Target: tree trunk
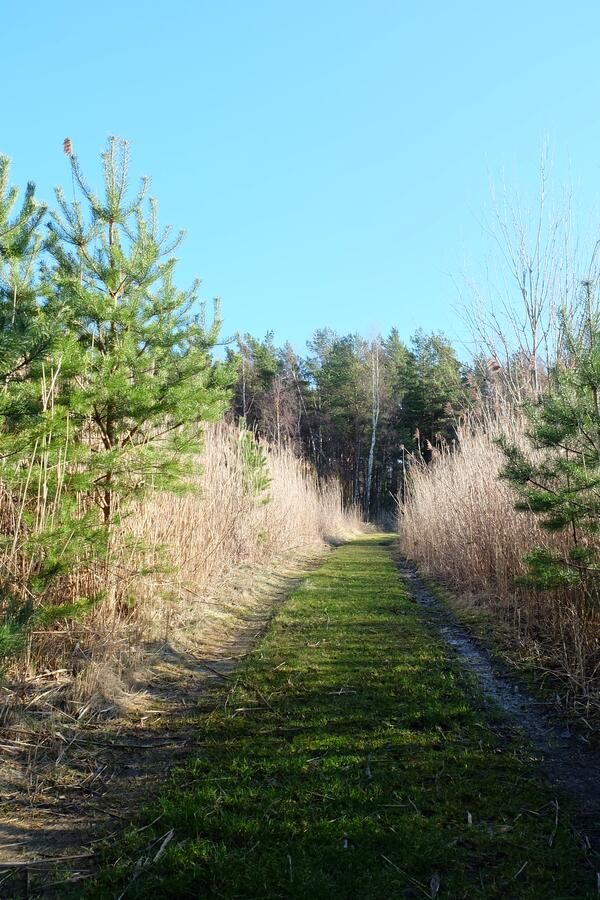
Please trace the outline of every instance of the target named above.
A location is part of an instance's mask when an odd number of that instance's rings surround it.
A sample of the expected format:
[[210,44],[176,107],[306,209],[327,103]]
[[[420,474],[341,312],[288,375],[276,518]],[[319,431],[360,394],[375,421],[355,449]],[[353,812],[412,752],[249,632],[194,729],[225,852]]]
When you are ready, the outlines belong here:
[[371,350],[372,399],[372,430],[368,461],[367,480],[366,484],[364,508],[365,518],[369,518],[371,502],[371,493],[373,473],[374,459],[378,423],[380,411],[380,389],[379,366],[379,344],[373,343]]

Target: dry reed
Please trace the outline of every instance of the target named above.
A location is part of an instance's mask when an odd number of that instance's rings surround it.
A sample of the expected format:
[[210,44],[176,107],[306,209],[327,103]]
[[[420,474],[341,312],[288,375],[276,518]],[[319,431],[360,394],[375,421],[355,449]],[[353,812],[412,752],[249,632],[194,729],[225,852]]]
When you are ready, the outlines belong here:
[[523,555],[538,547],[567,550],[569,535],[552,535],[543,529],[533,514],[515,509],[516,494],[510,484],[498,477],[505,458],[494,440],[501,434],[520,447],[528,445],[525,420],[507,406],[501,411],[463,423],[459,429],[459,452],[445,454],[431,467],[415,466],[411,472],[408,501],[401,512],[399,527],[402,551],[426,572],[443,581],[469,605],[487,609],[510,627],[519,654],[537,667],[553,675],[555,684],[562,682],[561,695],[565,703],[587,713],[593,708],[600,711],[600,615],[574,590],[540,592],[519,584],[518,580],[526,571]]
[[[197,631],[189,638],[199,640],[198,628],[212,628],[218,616],[202,616],[203,603],[228,576],[246,564],[267,566],[282,557],[346,537],[362,528],[357,511],[343,508],[341,488],[335,481],[320,486],[311,468],[294,454],[292,448],[262,445],[270,484],[261,492],[248,488],[247,471],[239,429],[224,422],[206,427],[199,465],[191,490],[183,494],[156,492],[135,506],[123,520],[109,566],[109,576],[118,586],[110,600],[98,604],[83,620],[61,622],[29,634],[27,649],[12,665],[5,689],[9,705],[22,693],[19,685],[37,680],[43,671],[54,672],[52,703],[80,717],[118,709],[147,657],[150,647],[169,640],[174,631],[192,627]],[[51,601],[65,603],[101,587],[108,571],[105,564],[97,567],[85,566],[55,586]],[[19,573],[19,566],[27,565],[17,552],[8,546],[0,563],[11,575],[14,596],[22,596],[27,572]],[[14,527],[19,511],[6,493],[1,511],[7,529]],[[44,522],[52,514],[51,503],[47,501]]]

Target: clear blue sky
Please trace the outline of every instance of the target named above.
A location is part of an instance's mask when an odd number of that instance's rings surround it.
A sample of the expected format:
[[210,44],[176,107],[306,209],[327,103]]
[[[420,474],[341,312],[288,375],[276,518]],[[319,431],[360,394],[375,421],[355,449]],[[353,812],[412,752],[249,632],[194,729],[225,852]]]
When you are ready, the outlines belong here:
[[600,4],[593,2],[411,2],[340,0],[232,0],[156,3],[107,0],[97,4],[34,0],[26,4],[6,4],[2,16],[3,85],[0,151],[12,157],[14,181],[36,180],[41,197],[51,198],[54,185],[71,183],[61,141],[68,135],[91,181],[98,171],[98,155],[110,133],[131,140],[133,174],[150,174],[163,222],[186,229],[178,277],[183,284],[200,275],[205,297],[222,296],[226,332],[249,331],[259,336],[273,328],[280,343],[289,338],[299,350],[317,326],[372,334],[396,324],[405,337],[418,327],[444,330],[457,341],[466,333],[454,310],[462,275],[478,276],[490,247],[480,223],[490,209],[490,179],[503,176],[527,195],[534,187],[541,148],[547,142],[554,158],[554,182],[572,185],[586,226],[594,227],[600,183]]

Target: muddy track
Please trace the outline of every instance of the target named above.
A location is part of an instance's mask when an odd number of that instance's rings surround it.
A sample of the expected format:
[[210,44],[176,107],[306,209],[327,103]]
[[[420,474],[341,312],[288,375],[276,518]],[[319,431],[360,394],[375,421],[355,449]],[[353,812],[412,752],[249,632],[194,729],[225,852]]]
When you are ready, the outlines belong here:
[[543,704],[520,685],[515,674],[496,662],[488,651],[477,642],[469,631],[459,623],[448,608],[436,598],[409,561],[400,557],[397,562],[403,580],[411,596],[422,608],[424,617],[456,654],[469,672],[474,675],[487,703],[502,710],[527,736],[539,757],[541,768],[546,778],[572,800],[575,811],[574,823],[584,844],[597,853],[600,848],[600,754],[582,736],[575,733],[544,709]]

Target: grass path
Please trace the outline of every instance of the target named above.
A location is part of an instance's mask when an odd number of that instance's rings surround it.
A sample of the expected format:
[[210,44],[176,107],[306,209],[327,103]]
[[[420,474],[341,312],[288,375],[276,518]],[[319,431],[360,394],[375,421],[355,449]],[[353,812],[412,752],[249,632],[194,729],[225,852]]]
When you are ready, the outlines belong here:
[[422,620],[419,608],[408,598],[389,551],[390,538],[375,535],[336,549],[321,568],[309,576],[281,609],[265,637],[235,677],[217,710],[198,719],[198,744],[187,767],[173,773],[160,798],[118,845],[106,850],[106,866],[86,896],[138,898],[299,898],[311,900],[349,898],[580,898],[596,896],[596,875],[585,861],[549,791],[538,779],[530,748],[502,720],[482,712],[474,683]]

